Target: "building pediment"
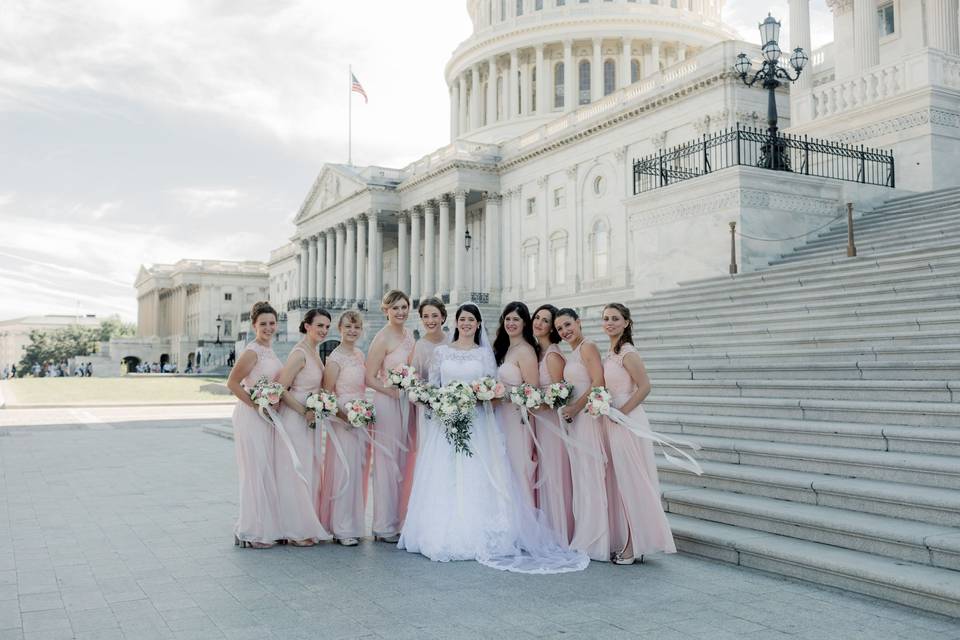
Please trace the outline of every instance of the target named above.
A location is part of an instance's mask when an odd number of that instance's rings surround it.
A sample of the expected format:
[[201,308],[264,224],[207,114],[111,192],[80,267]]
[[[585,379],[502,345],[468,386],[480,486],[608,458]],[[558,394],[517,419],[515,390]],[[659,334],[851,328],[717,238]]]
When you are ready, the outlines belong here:
[[299,223],[316,213],[323,211],[335,205],[361,190],[367,189],[369,185],[367,181],[356,168],[343,165],[325,164],[312,186],[295,219],[295,224]]

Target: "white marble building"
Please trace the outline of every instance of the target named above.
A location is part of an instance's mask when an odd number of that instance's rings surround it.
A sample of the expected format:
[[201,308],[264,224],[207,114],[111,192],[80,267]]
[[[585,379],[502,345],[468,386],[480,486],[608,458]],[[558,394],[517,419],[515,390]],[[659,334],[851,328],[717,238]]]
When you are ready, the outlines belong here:
[[48,330],[53,331],[75,325],[86,327],[97,327],[102,320],[93,315],[40,315],[16,318],[0,321],[0,371],[5,367],[19,366],[26,348],[30,343],[29,333],[34,330]]
[[[738,224],[736,247],[748,271],[793,246],[786,238],[809,232],[837,213],[843,202],[854,201],[860,209],[892,194],[889,188],[740,166],[649,192],[634,194],[633,160],[735,126],[766,127],[767,92],[745,86],[732,68],[741,50],[758,60],[759,46],[741,41],[720,21],[723,0],[468,0],[474,31],[453,53],[444,72],[450,93],[450,144],[403,168],[325,164],[298,212],[292,246],[278,249],[270,258],[271,293],[292,312],[317,304],[337,307],[377,300],[385,289],[399,287],[418,299],[438,292],[455,302],[471,299],[496,305],[510,299],[592,306],[613,299],[633,299],[682,280],[726,273],[730,260],[730,221]],[[792,121],[789,88],[777,90],[781,129],[796,130],[892,147],[895,153],[941,160],[958,149],[945,125],[928,124],[892,135],[869,124],[885,110],[898,115],[908,99],[960,120],[956,74],[957,0],[929,0],[922,20],[918,3],[897,0],[828,0],[836,16],[837,42],[815,52],[792,99],[799,121]],[[898,161],[900,186],[918,190],[960,182],[959,177],[922,166],[908,170]],[[809,0],[790,0],[793,46],[809,47]],[[911,59],[939,71],[913,77]],[[895,34],[880,36],[877,23]]]

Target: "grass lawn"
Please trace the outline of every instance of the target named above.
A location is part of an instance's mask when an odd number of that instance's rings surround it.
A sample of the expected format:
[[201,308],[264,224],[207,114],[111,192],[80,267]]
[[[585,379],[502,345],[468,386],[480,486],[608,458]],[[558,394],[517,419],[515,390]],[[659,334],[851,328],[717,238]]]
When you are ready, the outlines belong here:
[[[4,392],[8,406],[24,405],[65,404],[73,405],[127,403],[153,403],[195,401],[228,401],[233,397],[225,390],[225,379],[212,377],[151,377],[81,378],[25,378],[5,381]],[[217,388],[223,393],[216,393]]]

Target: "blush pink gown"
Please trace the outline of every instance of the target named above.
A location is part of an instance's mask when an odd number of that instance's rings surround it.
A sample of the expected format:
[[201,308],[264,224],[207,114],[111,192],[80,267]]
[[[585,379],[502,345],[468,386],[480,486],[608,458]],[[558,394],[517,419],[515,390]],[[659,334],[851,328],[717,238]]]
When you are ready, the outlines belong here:
[[[565,443],[554,431],[547,428],[544,423],[560,428],[560,420],[556,410],[549,408],[542,408],[533,412],[535,431],[540,445],[540,449],[537,465],[537,481],[540,485],[536,492],[537,506],[544,514],[548,524],[564,542],[569,542],[574,529],[571,505],[572,497],[572,486],[570,462]],[[563,357],[558,345],[551,345],[544,353],[539,365],[540,384],[544,389],[552,382],[547,366],[547,355],[554,354]]]
[[[365,529],[364,521],[366,488],[366,442],[357,429],[348,426],[338,418],[332,417],[327,420],[327,428],[333,431],[343,450],[346,466],[342,463],[329,434],[326,442],[319,508],[321,524],[338,539],[363,537]],[[340,368],[334,391],[341,406],[348,400],[364,399],[366,390],[364,356],[358,348],[348,355],[338,347],[328,357],[328,364],[334,361]]]
[[[630,544],[634,555],[658,553],[675,553],[676,549],[669,524],[662,508],[661,495],[652,443],[638,437],[622,426],[604,418],[609,463],[607,472],[612,476],[608,484],[611,531],[611,552],[620,553]],[[630,353],[638,353],[632,344],[624,344],[619,354],[607,353],[603,362],[606,386],[612,397],[612,406],[619,409],[635,391],[636,386],[623,364],[623,358]],[[634,422],[639,423],[649,429],[649,423],[642,406],[638,406],[627,415]]]
[[[534,493],[536,466],[534,459],[534,445],[530,429],[522,423],[521,414],[517,406],[510,402],[507,396],[501,402],[497,403],[495,411],[497,422],[504,434],[508,458],[513,471],[529,507],[535,506]],[[505,362],[497,369],[497,379],[505,385],[508,395],[511,388],[523,383],[522,374],[518,365],[513,362]]]
[[[412,469],[409,474],[407,453],[401,448],[401,444],[410,451],[409,432],[409,419],[414,413],[413,407],[409,405],[407,425],[402,424],[400,401],[377,391],[373,400],[376,413],[376,421],[372,429],[373,439],[387,451],[373,447],[373,520],[372,527],[374,536],[390,536],[399,534],[407,507],[404,499],[405,478],[412,478]],[[387,372],[393,368],[407,363],[415,345],[413,335],[405,329],[403,339],[394,349],[385,355],[378,377],[382,385],[386,383]],[[401,471],[398,477],[397,468]]]
[[[571,469],[572,487],[571,507],[574,520],[574,529],[570,547],[585,553],[593,560],[610,561],[610,536],[608,516],[608,505],[605,480],[603,422],[582,411],[566,427],[571,438],[581,446],[568,448]],[[574,386],[574,397],[577,398],[589,391],[591,384],[590,376],[581,358],[582,343],[568,356],[564,369],[564,379]]]
[[[319,491],[318,458],[320,450],[317,431],[309,427],[304,417],[290,407],[283,405],[280,415],[283,426],[293,444],[301,465],[301,471],[307,483],[297,474],[291,457],[285,444],[278,433],[274,432],[275,470],[277,486],[279,515],[284,538],[291,540],[328,540],[332,537],[321,525],[314,505]],[[288,392],[303,405],[308,394],[318,392],[322,381],[323,366],[316,354],[311,354],[298,345],[292,350],[301,352],[305,359],[305,365],[294,379]]]
[[[233,413],[233,427],[239,483],[239,515],[235,528],[235,535],[240,541],[270,544],[284,538],[278,511],[278,496],[274,471],[274,427],[260,416],[257,411],[239,400]],[[242,381],[243,386],[250,390],[262,376],[273,381],[283,366],[272,349],[253,342],[244,348],[243,352],[250,351],[256,354],[257,360],[250,373]]]

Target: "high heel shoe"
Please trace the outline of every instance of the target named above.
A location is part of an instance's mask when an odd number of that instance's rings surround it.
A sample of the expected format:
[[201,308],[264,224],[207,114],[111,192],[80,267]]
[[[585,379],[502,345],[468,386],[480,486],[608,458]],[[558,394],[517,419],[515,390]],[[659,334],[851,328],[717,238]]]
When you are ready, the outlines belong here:
[[317,543],[311,539],[306,539],[304,540],[289,540],[289,544],[293,546],[300,547],[306,547],[313,546]]
[[353,546],[357,546],[359,543],[359,539],[351,537],[336,539],[336,540],[340,545],[349,547]]
[[234,538],[234,545],[239,547],[242,548],[246,548],[250,546],[250,543],[246,541],[242,540],[241,541],[237,535],[235,535]]
[[381,536],[374,536],[375,541],[383,542],[392,544],[396,544],[400,538],[399,532],[394,534]]

